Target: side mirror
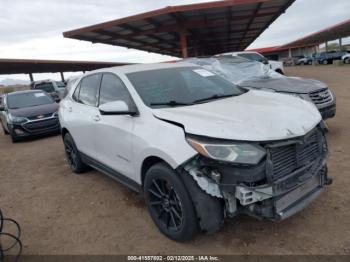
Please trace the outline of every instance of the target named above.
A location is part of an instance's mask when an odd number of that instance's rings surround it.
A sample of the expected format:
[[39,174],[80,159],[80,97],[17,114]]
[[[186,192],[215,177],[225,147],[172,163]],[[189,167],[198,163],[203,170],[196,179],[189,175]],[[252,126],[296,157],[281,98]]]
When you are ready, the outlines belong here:
[[265,57],[262,61],[263,64],[268,65],[269,63],[269,62]]
[[4,106],[1,106],[0,104],[0,111],[5,111],[5,110]]
[[133,116],[137,114],[137,112],[135,111],[130,110],[127,104],[123,101],[112,101],[114,102],[109,102],[99,106],[99,109],[102,115],[129,115]]

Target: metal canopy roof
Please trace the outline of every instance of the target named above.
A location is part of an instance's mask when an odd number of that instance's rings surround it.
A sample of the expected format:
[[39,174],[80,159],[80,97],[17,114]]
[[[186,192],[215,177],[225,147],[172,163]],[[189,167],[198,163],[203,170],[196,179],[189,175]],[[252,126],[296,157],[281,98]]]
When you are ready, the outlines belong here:
[[65,37],[118,46],[136,49],[178,57],[209,55],[230,51],[243,50],[248,46],[274,21],[296,0],[227,0],[214,2],[168,7],[141,14],[136,15],[62,33]]
[[289,43],[285,45],[281,46],[282,47],[286,48],[297,47],[307,46],[318,45],[325,42],[334,40],[350,36],[350,19],[330,27],[304,37],[295,41]]
[[108,67],[116,66],[127,65],[127,63],[100,62],[82,61],[73,61],[51,60],[37,60],[15,59],[0,59],[0,74],[21,74],[44,73],[67,72],[88,71]]

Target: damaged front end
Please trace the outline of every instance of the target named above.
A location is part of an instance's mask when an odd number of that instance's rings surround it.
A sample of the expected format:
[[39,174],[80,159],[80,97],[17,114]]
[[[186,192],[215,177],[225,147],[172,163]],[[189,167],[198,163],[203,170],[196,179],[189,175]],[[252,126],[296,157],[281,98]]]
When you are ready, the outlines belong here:
[[[323,129],[319,125],[304,136],[283,141],[266,142],[254,144],[255,149],[246,146],[242,147],[233,145],[232,152],[225,152],[220,149],[213,148],[213,155],[208,156],[208,151],[212,141],[201,142],[200,145],[206,145],[201,148],[189,141],[189,143],[200,153],[180,167],[187,175],[186,181],[190,175],[202,192],[222,203],[224,216],[233,217],[239,214],[244,213],[259,218],[265,218],[275,221],[282,220],[296,213],[302,209],[322,192],[325,185],[331,184],[331,180],[327,175],[326,159],[328,154],[327,145]],[[223,156],[231,154],[232,161],[222,160],[212,158],[215,154]],[[198,214],[200,218],[206,215],[200,212],[208,212],[202,207],[198,209],[195,203]],[[198,141],[198,137],[189,136],[189,139]],[[220,145],[228,144],[228,141],[219,141]],[[248,157],[256,158],[250,163]],[[194,195],[192,188],[190,194]],[[245,156],[240,159],[240,155]]]

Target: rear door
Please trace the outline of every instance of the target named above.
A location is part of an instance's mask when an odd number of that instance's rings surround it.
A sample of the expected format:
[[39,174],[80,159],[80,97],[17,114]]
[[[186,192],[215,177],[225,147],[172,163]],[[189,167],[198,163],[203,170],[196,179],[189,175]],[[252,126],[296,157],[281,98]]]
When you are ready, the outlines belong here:
[[73,101],[68,105],[69,123],[69,130],[78,148],[78,150],[90,157],[95,158],[96,154],[95,141],[95,128],[96,124],[99,120],[99,111],[97,107],[98,101],[98,93],[102,74],[99,73],[83,77],[73,96]]
[[[96,125],[96,133],[95,137],[96,141],[96,159],[108,167],[126,176],[131,177],[136,176],[133,167],[133,162],[132,148],[134,120],[135,118],[128,115],[103,115],[99,114],[100,119]],[[105,73],[102,78],[100,92],[99,105],[102,105],[108,102],[119,101],[123,101],[132,109],[136,107],[126,87],[120,78],[114,74],[110,73]]]

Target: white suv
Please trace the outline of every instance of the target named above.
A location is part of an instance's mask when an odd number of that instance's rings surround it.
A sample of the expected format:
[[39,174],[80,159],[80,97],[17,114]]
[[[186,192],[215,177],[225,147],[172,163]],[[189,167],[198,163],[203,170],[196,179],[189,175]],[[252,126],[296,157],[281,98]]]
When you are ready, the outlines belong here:
[[213,57],[228,57],[237,56],[245,58],[249,60],[251,60],[263,63],[269,65],[271,69],[280,74],[284,75],[285,73],[283,65],[283,62],[277,61],[269,60],[259,53],[251,51],[243,51],[241,52],[232,52],[216,55]]
[[190,239],[199,231],[211,233],[220,229],[225,217],[232,217],[242,213],[275,221],[284,219],[299,211],[315,198],[331,180],[328,178],[326,165],[327,147],[320,114],[313,104],[291,96],[259,91],[245,90],[202,68],[191,64],[154,64],[119,67],[99,70],[86,74],[80,78],[60,104],[59,114],[67,159],[70,166],[75,173],[82,173],[89,165],[143,194],[151,216],[160,231],[170,238],[176,240]]

